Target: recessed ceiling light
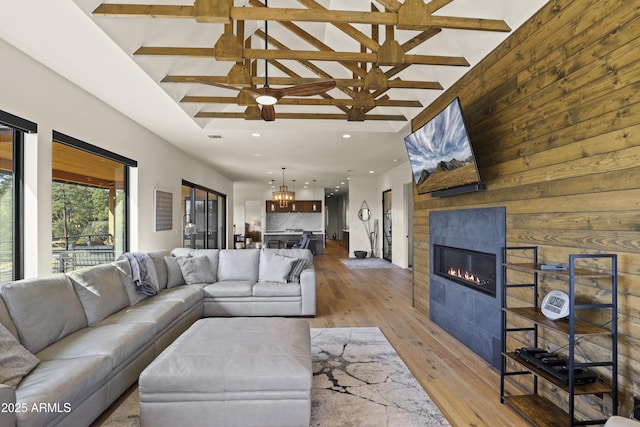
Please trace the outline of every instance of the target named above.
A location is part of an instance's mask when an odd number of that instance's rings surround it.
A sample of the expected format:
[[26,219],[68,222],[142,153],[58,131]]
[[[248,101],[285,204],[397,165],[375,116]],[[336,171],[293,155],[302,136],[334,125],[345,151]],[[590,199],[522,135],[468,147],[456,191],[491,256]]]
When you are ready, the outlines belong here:
[[334,187],[337,189],[338,189],[341,187],[338,185]]
[[368,172],[371,174],[375,173],[375,171],[371,170]]
[[351,138],[351,134],[344,134],[341,136],[345,139]]
[[345,182],[341,182],[341,185],[345,185]]
[[259,133],[252,133],[251,135],[254,137],[259,137],[262,135]]
[[395,159],[394,157],[393,162],[397,162],[400,160],[396,158]]
[[262,154],[256,153],[254,153],[254,156],[257,157],[262,157]]

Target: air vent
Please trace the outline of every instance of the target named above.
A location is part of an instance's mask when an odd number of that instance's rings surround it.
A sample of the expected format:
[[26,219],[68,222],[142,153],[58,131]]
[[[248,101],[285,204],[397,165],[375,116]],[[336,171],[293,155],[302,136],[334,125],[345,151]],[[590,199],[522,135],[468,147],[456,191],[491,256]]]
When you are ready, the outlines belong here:
[[207,134],[208,138],[213,139],[221,139],[224,137],[221,135],[208,135]]

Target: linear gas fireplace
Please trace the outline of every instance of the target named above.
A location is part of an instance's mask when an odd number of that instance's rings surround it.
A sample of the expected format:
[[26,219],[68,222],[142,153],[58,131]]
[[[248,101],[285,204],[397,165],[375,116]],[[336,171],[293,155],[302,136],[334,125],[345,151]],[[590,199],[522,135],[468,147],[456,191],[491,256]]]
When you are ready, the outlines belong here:
[[501,335],[501,283],[502,271],[499,258],[503,247],[506,246],[506,210],[503,206],[488,208],[432,211],[429,216],[430,250],[431,257],[429,283],[430,318],[437,324],[496,368],[500,369],[502,358]]
[[434,274],[475,290],[479,291],[494,297],[496,296],[496,254],[434,244],[433,249],[434,261],[433,270]]

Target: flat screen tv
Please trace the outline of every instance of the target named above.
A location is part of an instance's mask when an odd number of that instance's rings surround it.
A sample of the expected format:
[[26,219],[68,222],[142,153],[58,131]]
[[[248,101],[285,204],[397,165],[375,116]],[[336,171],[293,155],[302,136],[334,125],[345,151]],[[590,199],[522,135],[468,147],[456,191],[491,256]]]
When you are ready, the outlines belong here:
[[457,188],[461,189],[465,188],[469,191],[475,191],[482,188],[479,173],[464,121],[459,100],[457,96],[453,101],[432,119],[417,130],[404,138],[412,170],[418,193],[422,194]]

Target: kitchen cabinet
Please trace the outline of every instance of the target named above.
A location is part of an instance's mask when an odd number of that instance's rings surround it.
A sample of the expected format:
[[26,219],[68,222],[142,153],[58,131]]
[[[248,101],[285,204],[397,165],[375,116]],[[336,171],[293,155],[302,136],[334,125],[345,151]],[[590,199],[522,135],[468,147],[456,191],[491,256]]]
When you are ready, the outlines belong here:
[[288,203],[286,207],[280,207],[279,203],[267,200],[265,205],[267,213],[290,213],[294,212],[305,213],[322,213],[322,200],[300,200]]

